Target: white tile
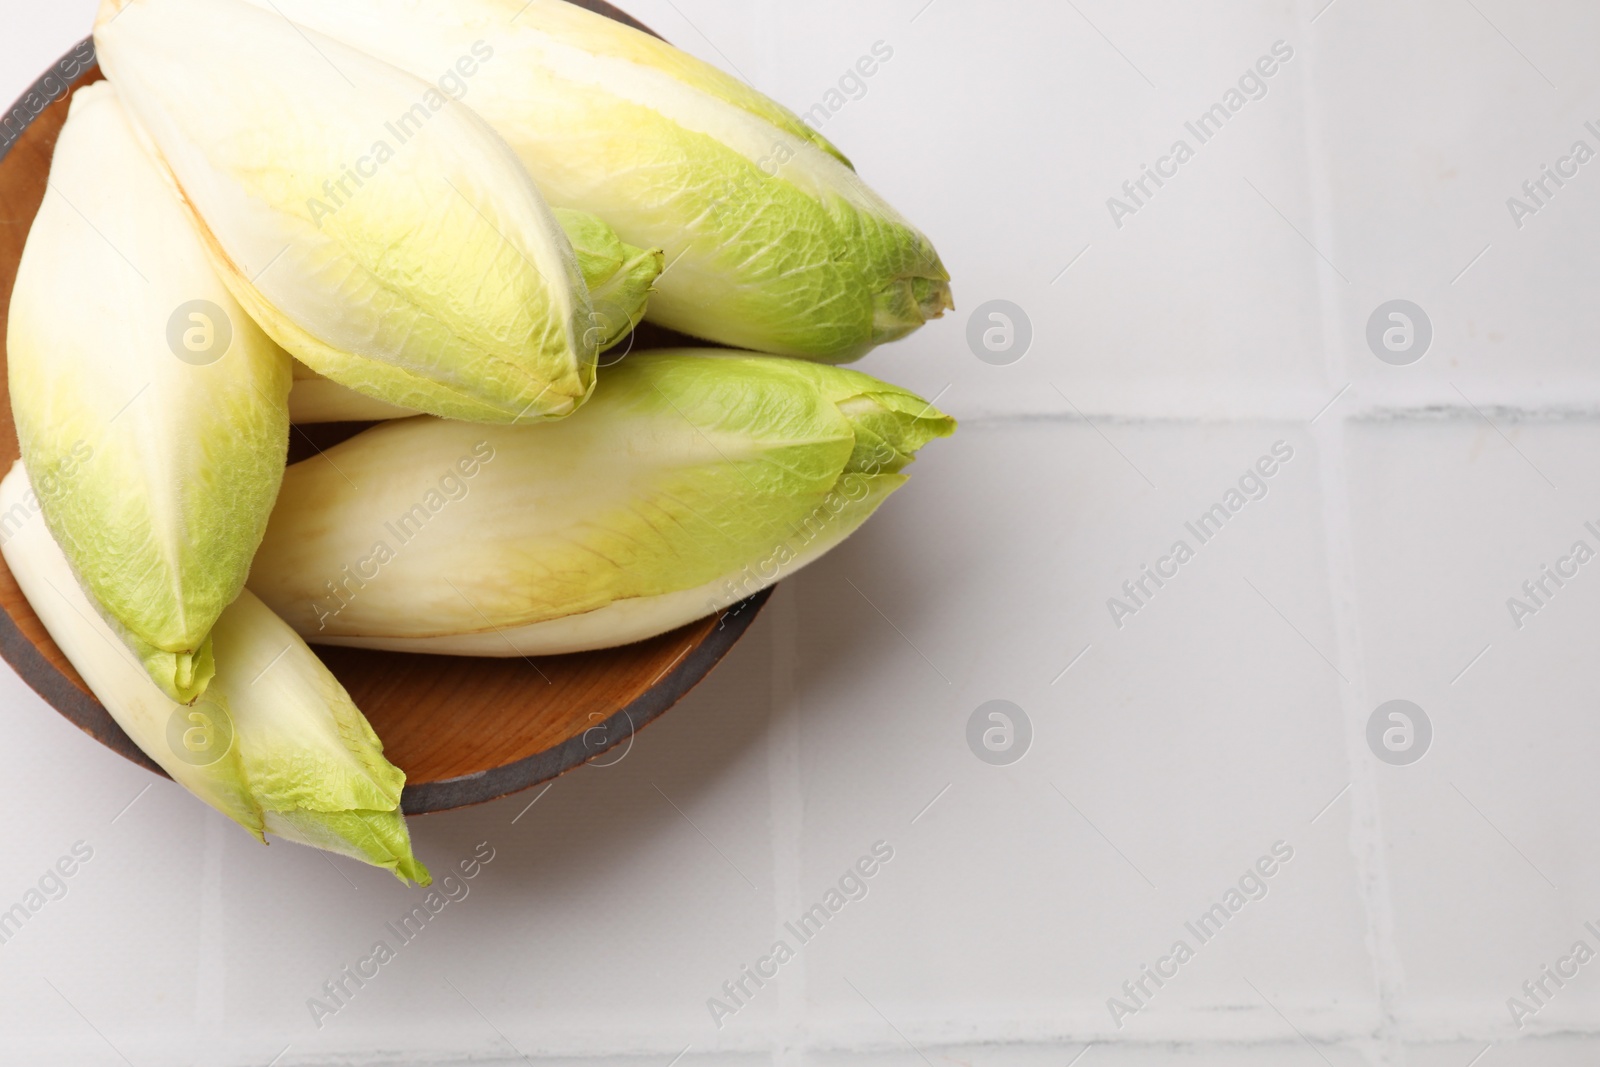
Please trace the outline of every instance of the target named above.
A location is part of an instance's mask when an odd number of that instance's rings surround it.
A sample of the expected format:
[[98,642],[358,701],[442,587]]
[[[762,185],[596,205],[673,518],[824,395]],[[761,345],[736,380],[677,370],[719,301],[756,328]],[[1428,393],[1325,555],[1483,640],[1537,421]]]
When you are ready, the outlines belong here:
[[[1600,397],[1600,373],[1587,343],[1598,322],[1581,278],[1592,273],[1584,238],[1600,219],[1600,175],[1586,165],[1542,207],[1518,226],[1506,204],[1546,164],[1554,165],[1579,138],[1600,153],[1600,136],[1584,127],[1600,117],[1592,105],[1597,77],[1580,44],[1600,29],[1594,11],[1571,3],[1534,10],[1495,1],[1471,5],[1430,0],[1406,5],[1339,4],[1316,22],[1315,101],[1337,258],[1351,282],[1339,288],[1338,334],[1350,367],[1347,373],[1399,397],[1461,403],[1450,382],[1481,403],[1589,403]],[[1421,304],[1433,323],[1434,343],[1422,362],[1398,372],[1374,359],[1363,336],[1368,318],[1378,304],[1399,297]],[[1481,252],[1482,259],[1456,279]]]
[[[868,359],[868,369],[934,391],[953,381],[948,402],[958,414],[1071,411],[1052,382],[1086,410],[1192,411],[1207,404],[1234,410],[1284,394],[1300,398],[1322,392],[1316,256],[1294,232],[1310,225],[1300,79],[1292,61],[1213,139],[1203,144],[1184,126],[1221,97],[1274,41],[1294,36],[1278,5],[1165,5],[1155,18],[1099,2],[1052,9],[1014,3],[981,7],[937,4],[895,36],[897,64],[880,75],[884,83],[835,121],[864,175],[931,233],[956,279],[957,312]],[[1020,362],[999,368],[979,362],[968,345],[968,326],[984,303],[999,299],[1021,306],[1032,326],[1032,346]],[[1164,156],[1183,138],[1196,154],[1148,198],[1133,216],[1114,221],[1107,202]],[[820,38],[828,25],[795,17]]]
[[[1415,702],[1431,719],[1435,736],[1426,756],[1412,766],[1377,766],[1396,934],[1406,985],[1401,1019],[1426,1027],[1473,1015],[1489,1033],[1517,1033],[1506,1001],[1581,938],[1600,951],[1600,938],[1583,927],[1596,913],[1600,874],[1582,814],[1591,802],[1590,752],[1600,739],[1589,705],[1599,680],[1592,651],[1600,584],[1583,570],[1518,629],[1506,602],[1580,539],[1600,551],[1600,539],[1585,529],[1600,485],[1600,426],[1588,421],[1504,425],[1509,443],[1480,421],[1356,424],[1350,434],[1351,496],[1364,655],[1373,704],[1398,698]],[[1600,1007],[1600,977],[1583,976],[1561,991],[1526,1026],[1535,1033],[1591,1023]],[[1548,485],[1521,456],[1547,471],[1559,489]]]
[[[890,841],[897,853],[865,900],[852,905],[806,950],[805,991],[818,1016],[870,1021],[869,999],[908,1026],[954,1039],[966,1028],[1020,1039],[1063,1019],[1077,1032],[1115,1031],[1107,999],[1181,937],[1197,948],[1196,960],[1126,1028],[1159,1032],[1220,1007],[1266,1010],[1245,979],[1290,1005],[1310,1005],[1336,987],[1342,1004],[1317,1026],[1370,1017],[1374,1010],[1356,884],[1337,808],[1315,827],[1309,822],[1347,780],[1339,729],[1338,675],[1306,641],[1332,651],[1314,446],[1293,426],[1106,426],[1107,436],[1161,488],[1152,489],[1091,426],[1045,423],[971,427],[956,447],[927,454],[910,485],[866,531],[797,582],[802,613],[797,688],[806,795],[803,906],[810,906],[874,840]],[[1280,839],[1297,857],[1215,946],[1200,947],[1184,929]],[[1033,748],[1012,767],[985,766],[967,749],[966,720],[982,702],[1014,700],[1033,722]],[[1281,438],[1295,453],[1251,503],[1205,546],[1184,528]],[[1118,631],[1105,601],[1181,537],[1196,548],[1195,559]],[[1305,956],[1321,961],[1316,978],[1283,962]],[[1025,519],[1004,503],[1024,496],[1034,502]],[[914,824],[910,821],[948,783],[951,789]],[[921,544],[916,567],[904,562],[907,544]],[[1085,645],[1093,646],[1064,677],[1059,673]]]

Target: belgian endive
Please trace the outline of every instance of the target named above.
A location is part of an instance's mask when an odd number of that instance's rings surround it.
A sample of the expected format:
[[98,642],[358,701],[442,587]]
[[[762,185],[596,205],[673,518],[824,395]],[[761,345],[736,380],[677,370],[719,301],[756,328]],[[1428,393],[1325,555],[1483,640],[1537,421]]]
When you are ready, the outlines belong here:
[[591,305],[572,250],[550,210],[506,143],[476,115],[411,74],[241,0],[104,0],[94,35],[100,63],[171,169],[220,272],[242,306],[290,353],[320,373],[376,400],[458,419],[505,423],[566,415],[584,401],[594,381]]
[[383,758],[381,743],[342,687],[293,631],[247,590],[222,613],[213,630],[216,673],[203,699],[192,705],[178,705],[156,688],[98,614],[45,525],[35,517],[38,501],[20,461],[0,483],[0,514],[7,518],[0,553],[51,637],[127,735],[173,779],[263,841],[266,833],[356,858],[427,885],[431,877],[414,855],[399,804],[405,774]]
[[[664,263],[660,249],[644,250],[626,244],[596,216],[567,209],[555,209],[555,216],[570,240],[593,304],[593,316],[588,332],[602,354],[620,343],[643,318],[654,280],[660,275]],[[396,418],[418,413],[356,393],[297,362],[289,404],[292,421],[299,423]]]
[[22,255],[11,305],[7,342],[11,401],[23,458],[36,473],[44,516],[80,579],[165,694],[184,703],[203,693],[212,672],[209,633],[222,610],[239,595],[279,487],[286,455],[291,360],[241,310],[211,267],[168,181],[142,147],[110,84],[100,83],[78,91],[57,144],[47,192]]
[[669,267],[649,308],[650,321],[732,346],[835,362],[857,358],[873,346],[901,337],[952,306],[947,273],[930,241],[867,186],[838,151],[794,114],[730,76],[642,32],[560,0],[253,0],[258,6],[367,51],[438,85],[482,115],[513,147],[552,204],[595,212],[632,245],[665,248]]
[[487,427],[423,417],[384,423],[290,469],[249,582],[252,589],[302,635],[315,642],[420,652],[494,656],[562,653],[639,641],[725,608],[816,558],[854,531],[905,478],[901,471],[926,442],[953,432],[953,421],[916,396],[863,374],[805,361],[701,350],[635,354],[605,372],[594,399],[568,420],[534,427]]

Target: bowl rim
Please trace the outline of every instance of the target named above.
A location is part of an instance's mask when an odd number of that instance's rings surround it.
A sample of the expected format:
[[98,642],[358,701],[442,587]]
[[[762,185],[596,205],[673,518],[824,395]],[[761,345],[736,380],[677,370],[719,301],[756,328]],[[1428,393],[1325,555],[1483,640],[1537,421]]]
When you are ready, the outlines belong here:
[[[776,588],[774,584],[722,612],[718,626],[638,696],[609,718],[553,747],[493,769],[439,781],[405,786],[400,807],[406,815],[425,814],[465,807],[523,791],[589,763],[608,767],[626,758],[637,732],[674,706],[715,668],[744,634]],[[626,742],[623,752],[609,760],[600,758]]]
[[[484,803],[527,789],[599,759],[624,742],[629,748],[603,767],[624,759],[638,731],[670,709],[709,674],[743,636],[776,587],[776,583],[722,611],[717,627],[677,660],[643,692],[604,721],[552,747],[495,768],[431,782],[405,785],[400,806],[406,816],[435,813]],[[53,709],[105,747],[162,778],[171,778],[130,739],[100,702],[82,690],[45,658],[8,612],[0,611],[0,657]],[[72,92],[74,86],[98,67],[92,35],[79,42],[38,78],[0,115],[0,155],[0,165],[33,121]],[[656,36],[649,28],[607,4],[591,0],[571,0],[580,6]],[[45,101],[36,113],[24,103],[35,94]],[[20,124],[6,124],[20,114]],[[76,73],[64,74],[75,63]]]

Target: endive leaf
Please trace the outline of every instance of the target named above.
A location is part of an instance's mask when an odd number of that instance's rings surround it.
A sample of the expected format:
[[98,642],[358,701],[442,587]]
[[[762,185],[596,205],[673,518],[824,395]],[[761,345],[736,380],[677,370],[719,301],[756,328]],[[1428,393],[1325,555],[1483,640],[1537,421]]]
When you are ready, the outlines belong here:
[[714,69],[632,28],[559,0],[252,0],[257,4],[434,81],[480,114],[510,143],[552,204],[594,212],[634,246],[664,248],[668,265],[649,308],[648,319],[689,334],[737,347],[835,362],[857,358],[872,347],[903,336],[952,306],[947,273],[930,241],[871,190],[828,143],[789,111]]
[[238,596],[280,483],[286,454],[290,359],[243,312],[211,268],[169,183],[141,145],[110,84],[99,83],[77,92],[56,147],[47,192],[24,249],[12,298],[7,341],[11,400],[23,458],[38,473],[44,516],[77,574],[165,693],[184,703],[202,694],[213,670],[207,636],[220,612]]
[[297,363],[297,371],[289,398],[290,421],[301,425],[319,423],[347,421],[372,421],[408,417],[418,414],[417,410],[404,408],[366,396],[321,375]]
[[573,247],[583,279],[590,293],[593,311],[589,332],[599,352],[605,352],[621,341],[645,316],[649,297],[664,266],[664,252],[660,249],[641,249],[623,242],[609,226],[592,214],[567,208],[556,208],[554,213]]
[[294,356],[328,377],[380,401],[459,419],[508,422],[566,415],[583,402],[593,385],[595,348],[588,334],[592,310],[572,250],[550,211],[506,144],[482,120],[429,83],[241,0],[105,0],[95,35],[100,62],[169,165],[222,276],[251,315]]
[[38,501],[20,461],[0,483],[0,511],[8,534],[0,546],[10,570],[54,641],[127,735],[177,782],[261,839],[267,833],[344,854],[427,885],[431,878],[414,856],[399,804],[405,774],[382,758],[382,745],[341,686],[291,629],[247,590],[221,614],[213,631],[217,671],[204,698],[191,707],[174,703],[150,682],[76,582],[64,555],[36,516]]
[[[590,292],[593,310],[587,334],[603,353],[620,343],[644,316],[653,283],[663,269],[662,251],[640,249],[623,243],[610,228],[592,214],[557,208],[554,214],[572,244],[583,279]],[[361,421],[402,417],[419,413],[361,395],[297,363],[294,386],[289,400],[292,421],[303,424],[334,421]]]
[[902,469],[927,441],[953,433],[954,421],[903,390],[859,373],[802,361],[696,350],[635,354],[607,372],[595,398],[571,419],[538,427],[481,427],[423,417],[383,424],[291,468],[250,579],[251,588],[309,640],[335,644],[472,655],[551,654],[625,643],[662,633],[734,603],[817,557],[855,529],[905,478]]

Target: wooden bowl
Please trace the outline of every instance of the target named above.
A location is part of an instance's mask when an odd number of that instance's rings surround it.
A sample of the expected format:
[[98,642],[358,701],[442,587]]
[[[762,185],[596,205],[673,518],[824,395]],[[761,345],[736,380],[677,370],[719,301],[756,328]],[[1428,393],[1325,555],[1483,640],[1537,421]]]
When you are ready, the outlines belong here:
[[[407,773],[402,809],[408,814],[435,812],[486,801],[535,785],[589,761],[619,760],[638,729],[664,712],[707,675],[746,630],[771,592],[767,589],[721,616],[704,619],[661,637],[620,648],[532,660],[450,657],[325,648],[318,651],[381,736],[388,758]],[[77,67],[66,58],[0,118],[0,475],[20,455],[4,369],[4,343],[10,298],[26,236],[45,193],[53,146],[67,115],[71,91],[103,78],[97,66],[87,66],[68,82],[58,72]],[[52,641],[0,559],[0,654],[37,693],[80,729],[128,759],[156,773],[163,773],[120,729]],[[640,330],[635,349],[685,342],[662,331]],[[310,427],[320,447],[360,427]],[[580,5],[644,30],[641,25],[605,3],[594,0]],[[310,440],[295,430],[292,443],[303,448]]]

